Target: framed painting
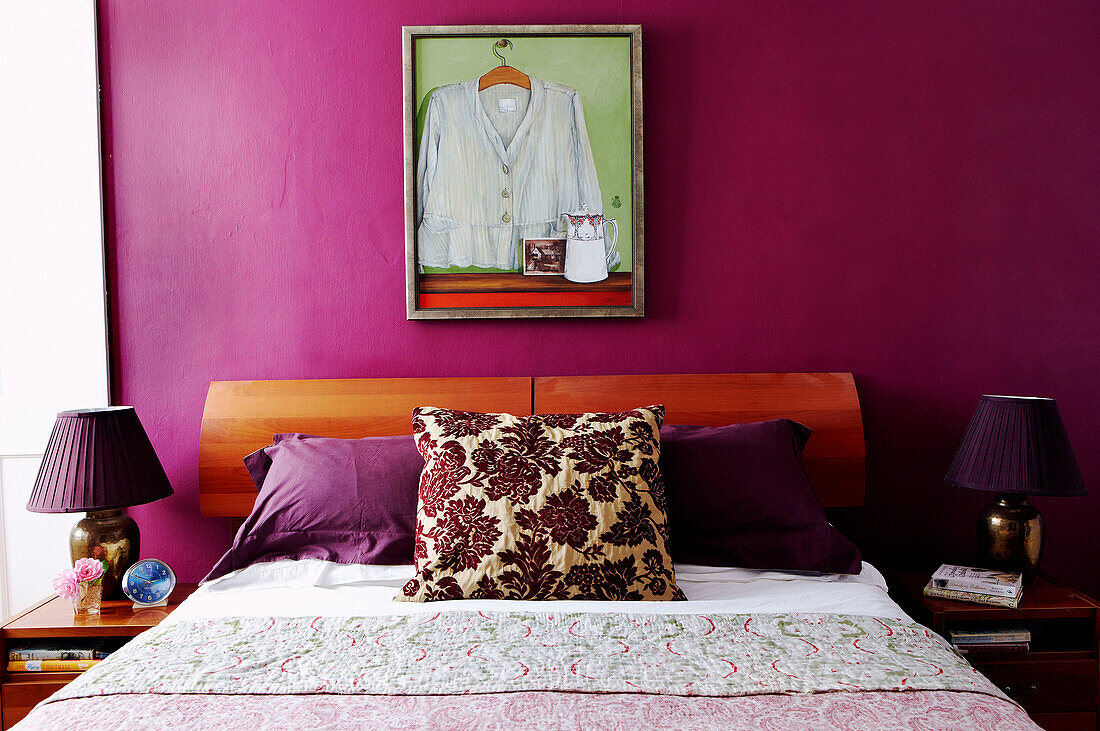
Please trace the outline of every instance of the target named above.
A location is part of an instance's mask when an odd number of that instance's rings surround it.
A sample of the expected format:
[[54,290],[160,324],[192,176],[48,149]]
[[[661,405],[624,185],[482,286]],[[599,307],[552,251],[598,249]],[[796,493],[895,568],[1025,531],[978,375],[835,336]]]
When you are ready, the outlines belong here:
[[645,311],[644,287],[641,26],[432,26],[403,28],[406,273],[407,318],[411,319],[530,317],[642,317]]

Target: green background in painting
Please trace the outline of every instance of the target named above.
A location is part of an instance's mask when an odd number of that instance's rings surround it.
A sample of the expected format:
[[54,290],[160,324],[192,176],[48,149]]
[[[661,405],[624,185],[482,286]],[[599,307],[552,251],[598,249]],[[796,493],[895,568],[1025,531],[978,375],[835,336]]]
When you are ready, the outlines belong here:
[[[511,65],[531,76],[574,88],[580,94],[603,199],[604,215],[617,221],[619,235],[617,248],[623,260],[617,271],[630,271],[632,267],[632,136],[630,86],[631,74],[630,37],[573,36],[533,37],[509,35],[513,48],[499,49]],[[479,77],[500,63],[492,53],[493,42],[501,37],[435,37],[414,39],[414,88],[416,108],[421,112],[426,95],[437,87]],[[487,271],[473,267],[424,268],[428,272]],[[422,125],[422,112],[416,129],[418,151]],[[620,197],[621,207],[612,207],[614,196]]]

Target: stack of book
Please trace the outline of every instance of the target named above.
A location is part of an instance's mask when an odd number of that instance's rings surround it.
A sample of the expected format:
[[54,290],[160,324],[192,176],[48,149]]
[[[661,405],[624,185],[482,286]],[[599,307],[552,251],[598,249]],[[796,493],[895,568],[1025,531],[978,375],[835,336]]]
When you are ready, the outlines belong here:
[[994,654],[1027,653],[1030,648],[1031,632],[1025,628],[1021,627],[1001,627],[997,628],[979,628],[964,630],[953,630],[949,632],[949,638],[951,643],[960,654]]
[[64,640],[12,646],[9,650],[9,654],[7,672],[80,672],[89,668],[103,659],[120,646],[125,641],[115,638],[85,641],[77,640]]
[[1022,575],[1018,573],[982,570],[975,568],[944,564],[935,572],[923,591],[925,596],[1012,608],[1018,607],[1023,591]]

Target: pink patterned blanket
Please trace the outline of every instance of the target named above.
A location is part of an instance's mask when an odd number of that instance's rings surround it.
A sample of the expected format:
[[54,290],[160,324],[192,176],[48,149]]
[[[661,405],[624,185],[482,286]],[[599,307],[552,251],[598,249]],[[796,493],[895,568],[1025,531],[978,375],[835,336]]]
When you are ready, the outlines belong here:
[[1033,731],[1038,728],[1017,705],[997,698],[966,692],[924,691],[916,692],[835,693],[717,698],[644,695],[529,692],[470,696],[200,696],[128,695],[75,699],[43,705],[16,727],[19,731],[69,729],[73,731],[96,731],[107,728],[235,729],[242,731],[295,728],[354,729],[436,729],[440,731],[475,729],[513,731],[517,729],[583,731],[594,729],[709,729],[787,731],[834,729],[849,731],[932,730],[973,731]]

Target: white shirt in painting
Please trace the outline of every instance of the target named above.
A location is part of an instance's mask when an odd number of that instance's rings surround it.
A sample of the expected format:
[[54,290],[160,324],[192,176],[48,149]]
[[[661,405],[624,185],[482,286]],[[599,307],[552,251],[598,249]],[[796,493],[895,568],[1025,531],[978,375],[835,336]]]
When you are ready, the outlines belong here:
[[[520,239],[550,235],[562,212],[571,212],[584,203],[593,211],[603,213],[602,198],[579,95],[574,89],[530,76],[531,90],[503,83],[478,92],[478,79],[439,87],[429,99],[419,153],[417,177],[417,243],[419,266],[472,266],[518,270],[520,264]],[[609,251],[609,267],[622,260],[618,253]]]

